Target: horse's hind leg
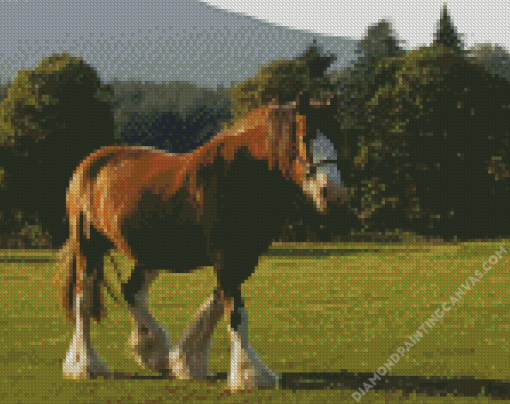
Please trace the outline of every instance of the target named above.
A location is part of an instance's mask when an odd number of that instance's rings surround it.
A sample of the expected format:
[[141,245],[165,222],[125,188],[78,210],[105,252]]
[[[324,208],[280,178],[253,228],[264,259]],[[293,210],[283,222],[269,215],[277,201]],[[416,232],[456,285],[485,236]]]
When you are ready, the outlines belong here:
[[128,342],[129,352],[134,358],[140,366],[165,374],[169,371],[168,355],[170,348],[170,337],[168,331],[159,323],[154,319],[148,308],[148,294],[149,288],[152,282],[158,275],[158,271],[151,271],[141,266],[137,265],[132,272],[130,279],[127,283],[122,285],[122,290],[129,307],[134,325],[133,330]]
[[177,345],[171,349],[169,359],[173,374],[180,379],[205,379],[212,375],[209,371],[210,347],[214,329],[217,323],[223,315],[224,311],[224,307],[220,291],[217,289],[202,305],[195,314],[189,325],[181,337]]
[[[82,254],[86,256],[86,269],[83,274],[83,291],[76,294],[76,300],[73,305],[76,325],[72,342],[67,353],[65,362],[63,366],[64,377],[73,379],[92,378],[99,376],[109,376],[111,373],[106,364],[101,358],[93,346],[90,339],[90,321],[92,316],[99,318],[99,306],[100,293],[99,288],[103,278],[103,254],[105,251],[101,248],[96,248],[89,243],[85,243],[85,250]],[[69,265],[78,265],[77,259],[83,260],[84,257],[71,256]]]

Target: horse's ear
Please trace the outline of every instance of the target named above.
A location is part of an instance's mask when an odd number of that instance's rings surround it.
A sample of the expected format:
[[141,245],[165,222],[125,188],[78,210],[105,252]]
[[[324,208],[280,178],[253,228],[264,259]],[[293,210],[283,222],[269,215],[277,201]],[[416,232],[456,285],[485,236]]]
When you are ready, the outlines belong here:
[[310,107],[310,92],[308,91],[301,91],[298,96],[296,104],[297,108],[297,112],[302,115],[307,115],[308,112]]
[[333,111],[333,113],[335,116],[339,105],[338,96],[339,95],[334,95],[333,98],[330,99],[330,106],[329,106],[331,111]]
[[320,120],[324,121],[324,120],[328,121],[336,116],[338,112],[338,107],[339,103],[338,98],[335,94],[334,96],[327,99],[328,100],[319,104],[314,104],[316,105],[314,113],[316,113]]

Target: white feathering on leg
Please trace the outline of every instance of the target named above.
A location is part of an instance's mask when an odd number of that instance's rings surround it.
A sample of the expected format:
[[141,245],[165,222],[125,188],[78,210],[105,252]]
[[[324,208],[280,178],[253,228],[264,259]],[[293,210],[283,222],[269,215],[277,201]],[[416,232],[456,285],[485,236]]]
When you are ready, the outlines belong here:
[[237,390],[254,387],[276,387],[279,382],[279,377],[277,373],[263,364],[261,360],[248,341],[248,317],[244,308],[238,308],[241,315],[241,321],[236,332],[228,324],[228,328],[231,338],[231,367],[228,379],[229,387],[233,390]]

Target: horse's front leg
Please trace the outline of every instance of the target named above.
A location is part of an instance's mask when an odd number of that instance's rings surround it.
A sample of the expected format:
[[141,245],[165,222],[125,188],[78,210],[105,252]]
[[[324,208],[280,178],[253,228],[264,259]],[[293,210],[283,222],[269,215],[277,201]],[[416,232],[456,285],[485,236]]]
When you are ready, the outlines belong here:
[[224,306],[219,292],[217,289],[202,305],[189,324],[176,346],[172,348],[169,359],[173,374],[180,379],[205,379],[212,375],[209,371],[210,347],[214,329],[217,323],[221,318],[224,312]]
[[232,391],[250,389],[254,387],[261,388],[276,388],[279,384],[279,375],[273,370],[267,367],[253,348],[248,339],[248,316],[244,306],[239,305],[235,308],[234,299],[231,299],[228,310],[231,310],[231,320],[228,329],[231,339],[231,365],[230,372],[228,376],[228,385]]

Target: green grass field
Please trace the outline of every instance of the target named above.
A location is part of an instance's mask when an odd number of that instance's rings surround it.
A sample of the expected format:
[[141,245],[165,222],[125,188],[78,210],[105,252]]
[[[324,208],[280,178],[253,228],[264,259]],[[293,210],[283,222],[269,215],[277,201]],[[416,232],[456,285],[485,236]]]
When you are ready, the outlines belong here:
[[[350,395],[371,375],[414,335],[420,326],[469,279],[502,246],[508,251],[477,284],[412,348],[399,361],[389,374],[393,380],[401,381],[401,389],[371,390],[359,403],[414,402],[455,403],[476,403],[492,401],[490,392],[483,388],[476,394],[464,392],[467,397],[456,397],[456,391],[430,397],[412,391],[413,384],[406,376],[442,377],[445,384],[459,376],[470,376],[484,384],[487,379],[501,383],[508,389],[510,384],[510,239],[499,242],[475,243],[413,243],[391,244],[363,243],[337,243],[325,245],[298,244],[272,248],[294,248],[339,249],[338,254],[319,256],[266,256],[261,258],[256,273],[242,286],[250,322],[250,339],[266,364],[290,380],[293,374],[317,375],[314,383],[303,380],[275,390],[264,390],[230,394],[224,377],[213,383],[150,378],[158,374],[141,368],[125,354],[126,342],[132,328],[126,304],[118,304],[105,293],[108,317],[97,326],[93,321],[92,336],[95,346],[113,370],[128,375],[122,379],[76,381],[63,379],[61,368],[73,333],[73,325],[63,317],[57,304],[56,291],[50,284],[50,274],[55,271],[56,250],[0,250],[1,305],[0,324],[0,403],[13,404],[74,403],[169,403],[178,402],[253,403],[323,403],[356,402]],[[211,267],[191,274],[177,275],[162,272],[152,286],[150,305],[156,318],[168,328],[175,342],[193,313],[212,292],[217,280]],[[229,369],[230,359],[226,322],[223,318],[217,327],[211,351],[211,369],[224,374]],[[120,298],[120,284],[113,274],[111,265],[108,258],[106,274],[116,294]],[[118,258],[124,280],[128,275],[132,265]],[[337,380],[325,382],[321,374],[339,375]],[[348,385],[349,375],[359,377],[359,383]],[[475,381],[465,379],[459,385],[469,387]],[[384,377],[377,384],[382,387],[386,383]]]

